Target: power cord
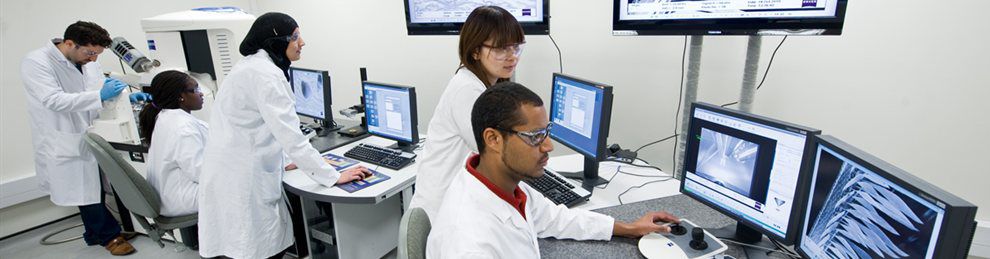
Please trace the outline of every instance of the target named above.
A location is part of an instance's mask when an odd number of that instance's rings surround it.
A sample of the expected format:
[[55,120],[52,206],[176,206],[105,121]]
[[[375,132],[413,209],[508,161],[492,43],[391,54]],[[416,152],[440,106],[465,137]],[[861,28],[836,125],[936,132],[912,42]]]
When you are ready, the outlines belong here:
[[[762,86],[763,85],[771,67],[776,54],[786,40],[788,36],[786,34],[779,43],[778,45],[773,52],[771,56],[767,66],[760,82],[756,88],[756,90],[759,90]],[[738,104],[738,100],[733,102],[727,103],[719,106],[724,107],[725,107],[733,105]]]
[[771,239],[777,248],[773,248],[744,243],[731,238],[718,237],[719,240],[741,246],[749,247],[752,248],[767,251],[767,256],[771,253],[780,253],[791,258],[800,258],[800,256],[796,254],[781,248],[779,244],[775,241]]
[[560,73],[563,73],[562,59],[562,55],[558,45],[557,44],[550,33],[548,31],[547,35],[554,45],[558,53],[559,65],[560,69]]
[[617,196],[620,205],[623,205],[624,203],[622,200],[622,196],[634,189],[637,189],[653,183],[669,181],[670,180],[674,178],[671,176],[665,177],[667,178],[657,180],[649,181],[637,186],[630,187],[630,188],[624,191]]

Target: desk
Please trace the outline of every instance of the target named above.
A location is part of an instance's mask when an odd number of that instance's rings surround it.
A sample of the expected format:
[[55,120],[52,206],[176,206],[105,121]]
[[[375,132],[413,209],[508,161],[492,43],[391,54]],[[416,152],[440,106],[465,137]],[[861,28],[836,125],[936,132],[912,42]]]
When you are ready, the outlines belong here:
[[[667,211],[678,217],[689,219],[700,226],[707,228],[719,228],[735,224],[735,221],[705,205],[679,193],[680,181],[674,179],[642,185],[650,181],[661,180],[669,174],[650,168],[636,167],[615,162],[601,162],[599,169],[599,176],[605,179],[612,179],[610,183],[593,189],[593,194],[587,202],[574,207],[591,210],[613,217],[617,220],[629,222],[636,220],[650,211]],[[643,258],[638,249],[638,239],[613,237],[611,241],[581,241],[546,238],[538,240],[542,258]],[[559,171],[577,171],[582,169],[583,158],[579,155],[551,157],[547,167]],[[726,243],[729,247],[725,254],[738,258],[745,258],[743,249],[737,245]],[[771,258],[787,258],[779,253],[772,253]],[[626,190],[630,190],[621,196],[622,206],[619,201],[619,195]],[[578,186],[578,181],[567,179]],[[630,189],[640,185],[644,187]]]
[[[400,170],[394,170],[361,162],[360,164],[392,177],[391,179],[352,193],[336,187],[331,188],[323,186],[314,182],[300,171],[296,170],[286,172],[283,178],[283,185],[288,192],[299,196],[305,233],[305,241],[308,245],[311,258],[380,258],[397,247],[399,224],[406,199],[412,198],[411,187],[415,181],[419,163],[413,163]],[[329,153],[341,156],[353,147],[361,143],[388,145],[394,142],[377,136],[373,136],[330,150]]]

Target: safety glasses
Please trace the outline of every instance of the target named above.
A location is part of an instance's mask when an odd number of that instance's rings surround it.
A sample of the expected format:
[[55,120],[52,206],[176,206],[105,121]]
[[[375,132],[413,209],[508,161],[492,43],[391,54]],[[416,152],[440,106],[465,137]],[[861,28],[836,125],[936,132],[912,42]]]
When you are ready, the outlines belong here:
[[482,46],[490,49],[492,54],[496,60],[503,61],[507,60],[511,56],[516,57],[520,57],[524,47],[526,43],[522,42],[523,43],[514,44],[502,47],[497,48],[486,44],[483,44]]
[[535,147],[539,146],[549,137],[550,131],[552,127],[552,123],[547,125],[545,128],[527,132],[521,132],[509,129],[504,129],[498,128],[498,130],[504,131],[518,136],[526,143],[530,145]]

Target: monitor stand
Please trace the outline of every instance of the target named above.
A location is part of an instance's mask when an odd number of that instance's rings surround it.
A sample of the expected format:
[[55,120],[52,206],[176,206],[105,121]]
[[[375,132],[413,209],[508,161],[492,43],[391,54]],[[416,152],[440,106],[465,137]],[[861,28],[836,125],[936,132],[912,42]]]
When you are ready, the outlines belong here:
[[319,127],[313,129],[317,130],[317,135],[321,137],[328,135],[331,132],[336,131],[343,128],[332,119],[328,120],[322,120],[316,119],[315,122]]
[[569,178],[582,180],[582,187],[590,192],[591,192],[594,187],[610,182],[598,176],[599,161],[593,157],[588,156],[584,156],[584,170],[577,172],[559,172],[557,173],[563,176]]
[[389,148],[403,151],[405,152],[414,153],[413,151],[419,146],[417,145],[412,143],[408,143],[402,142],[401,141],[394,144],[386,147]]
[[[757,246],[769,248],[776,250],[778,246],[763,237],[763,234],[757,230],[738,222],[736,224],[717,229],[707,229],[711,234],[719,238],[741,243]],[[747,258],[759,259],[766,258],[770,258],[771,251],[745,246],[740,246],[745,253]]]

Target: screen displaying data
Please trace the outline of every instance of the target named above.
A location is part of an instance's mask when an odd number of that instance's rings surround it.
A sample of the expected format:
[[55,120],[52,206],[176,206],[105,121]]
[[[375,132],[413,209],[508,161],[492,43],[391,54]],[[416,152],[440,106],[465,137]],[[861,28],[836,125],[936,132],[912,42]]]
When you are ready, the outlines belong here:
[[322,71],[315,71],[295,69],[291,69],[290,74],[295,102],[295,106],[297,113],[305,116],[322,120],[326,118],[325,93],[325,79]]
[[544,0],[407,0],[408,13],[410,22],[415,24],[422,23],[463,23],[474,9],[480,6],[489,5],[493,5],[501,7],[513,14],[518,21],[522,23],[531,22],[544,22],[543,14]]
[[712,19],[753,18],[835,18],[838,0],[619,0],[618,18],[623,21],[646,20]]
[[690,125],[684,175],[683,192],[720,208],[738,219],[752,223],[767,233],[785,239],[788,231],[802,168],[802,161],[808,140],[807,133],[774,124],[770,124],[729,113],[696,107]]
[[365,110],[369,133],[396,140],[409,142],[413,141],[413,111],[411,96],[408,88],[379,85],[365,82],[364,87]]
[[826,146],[819,144],[812,179],[812,188],[800,248],[812,258],[933,258],[945,213],[944,204],[919,195]]
[[581,153],[591,156],[597,156],[602,119],[605,90],[599,87],[562,76],[555,76],[553,84],[550,122],[554,124],[550,134],[557,140],[564,143]]

